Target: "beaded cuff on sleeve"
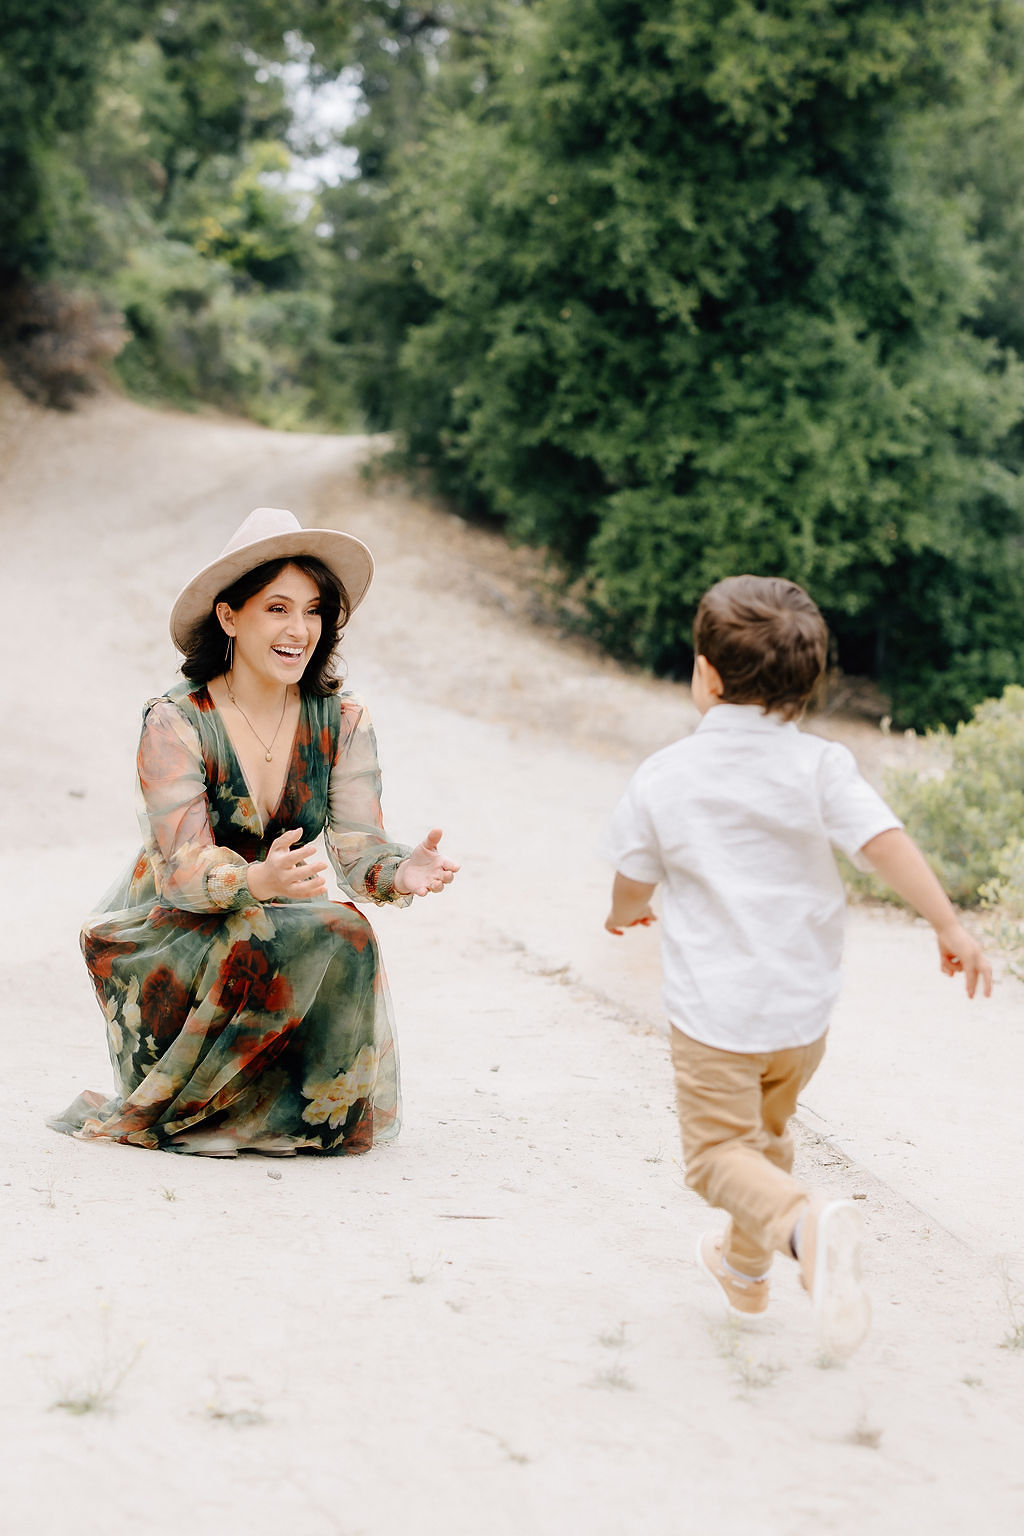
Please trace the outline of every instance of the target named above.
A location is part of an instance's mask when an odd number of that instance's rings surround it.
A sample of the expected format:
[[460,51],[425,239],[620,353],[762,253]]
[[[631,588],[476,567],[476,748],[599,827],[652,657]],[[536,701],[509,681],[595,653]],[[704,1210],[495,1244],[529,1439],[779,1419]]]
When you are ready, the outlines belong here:
[[401,848],[397,851],[388,853],[366,870],[364,878],[365,888],[368,898],[378,905],[408,906],[413,900],[412,894],[395,892],[395,881],[398,868],[413,850]]
[[214,866],[208,872],[206,878],[206,891],[211,902],[216,908],[233,909],[252,904],[254,900],[248,885],[248,865],[244,862],[228,862]]

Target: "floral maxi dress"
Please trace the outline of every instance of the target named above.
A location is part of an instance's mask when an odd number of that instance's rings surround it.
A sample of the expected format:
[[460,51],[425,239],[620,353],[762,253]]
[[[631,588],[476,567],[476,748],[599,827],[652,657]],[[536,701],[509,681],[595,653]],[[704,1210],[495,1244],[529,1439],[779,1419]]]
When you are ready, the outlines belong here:
[[138,808],[145,844],[138,860],[82,929],[83,953],[103,1012],[117,1088],[114,1098],[87,1091],[49,1125],[62,1132],[179,1152],[233,1155],[239,1151],[354,1153],[397,1135],[400,1109],[398,1067],[385,979],[371,925],[353,905],[321,898],[257,903],[248,890],[246,871],[283,832],[301,826],[305,843],[324,832],[328,855],[346,894],[380,903],[410,901],[394,892],[395,869],[410,849],[388,841],[382,828],[376,743],[366,710],[356,696],[304,697],[282,796],[264,826],[216,706],[206,687],[183,683],[146,706],[138,757]]

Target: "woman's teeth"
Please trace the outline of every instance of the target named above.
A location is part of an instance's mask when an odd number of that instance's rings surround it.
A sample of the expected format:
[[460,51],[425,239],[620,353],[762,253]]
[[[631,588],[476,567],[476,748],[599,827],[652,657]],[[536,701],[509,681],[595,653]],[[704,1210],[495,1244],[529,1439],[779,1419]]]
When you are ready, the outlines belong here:
[[286,659],[297,659],[301,657],[305,651],[301,647],[292,648],[280,647],[276,646],[272,648],[276,654]]

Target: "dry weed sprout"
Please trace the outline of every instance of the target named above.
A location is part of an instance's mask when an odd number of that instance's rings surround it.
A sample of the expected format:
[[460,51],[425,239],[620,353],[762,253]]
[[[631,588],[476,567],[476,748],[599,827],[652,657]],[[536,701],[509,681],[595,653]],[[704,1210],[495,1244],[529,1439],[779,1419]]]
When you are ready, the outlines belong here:
[[177,1196],[175,1191],[168,1187],[164,1187],[161,1192],[164,1200],[169,1202],[173,1202],[177,1200]]
[[610,1349],[624,1347],[628,1342],[626,1336],[627,1323],[622,1320],[615,1329],[610,1329],[597,1336],[597,1342],[604,1347]]
[[1024,1287],[1014,1279],[1007,1262],[1004,1258],[1000,1263],[1000,1278],[1005,1302],[1010,1321],[1010,1327],[1000,1344],[1001,1348],[1014,1352],[1024,1351]]
[[425,1284],[432,1274],[436,1272],[440,1261],[436,1258],[424,1267],[415,1265],[411,1255],[406,1255],[409,1269],[408,1279],[410,1284],[417,1285]]
[[786,1368],[781,1362],[756,1358],[748,1346],[748,1341],[739,1324],[729,1317],[724,1323],[711,1326],[710,1333],[717,1355],[729,1365],[743,1390],[761,1389],[770,1386]]
[[[260,1426],[270,1422],[269,1416],[264,1412],[260,1401],[238,1401],[244,1395],[247,1399],[249,1395],[240,1390],[235,1393],[235,1402],[229,1406],[219,1375],[213,1374],[212,1379],[213,1394],[205,1406],[204,1413],[206,1418],[238,1428]],[[247,1378],[241,1377],[233,1380],[247,1382]]]
[[48,1175],[45,1187],[33,1186],[34,1191],[43,1194],[45,1198],[43,1204],[50,1209],[56,1209],[57,1176],[54,1172]]
[[591,1383],[592,1386],[615,1390],[630,1391],[634,1390],[634,1384],[623,1367],[617,1363],[604,1370],[596,1373]]
[[111,1347],[109,1314],[105,1307],[103,1313],[99,1359],[96,1364],[73,1382],[67,1382],[59,1389],[60,1394],[49,1406],[77,1416],[111,1410],[118,1392],[139,1358],[144,1347],[142,1342],[127,1350],[116,1351]]
[[866,1414],[862,1414],[857,1424],[846,1438],[848,1443],[875,1450],[879,1449],[882,1441],[883,1431],[869,1422]]
[[504,1453],[508,1460],[519,1465],[528,1465],[531,1459],[527,1454],[514,1450],[503,1437],[493,1431],[474,1426],[477,1432],[493,1440]]
[[218,1402],[207,1404],[206,1415],[210,1419],[226,1423],[236,1428],[265,1425],[271,1421],[260,1409],[247,1407],[228,1409]]

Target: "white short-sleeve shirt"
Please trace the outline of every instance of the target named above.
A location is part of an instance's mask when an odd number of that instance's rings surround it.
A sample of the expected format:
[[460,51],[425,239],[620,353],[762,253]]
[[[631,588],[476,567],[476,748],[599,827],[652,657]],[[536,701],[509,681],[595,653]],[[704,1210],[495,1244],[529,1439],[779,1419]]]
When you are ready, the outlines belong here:
[[661,933],[664,1001],[669,1020],[689,1036],[717,1048],[745,1053],[767,1052],[810,1043],[823,1035],[838,991],[846,897],[832,847],[854,858],[869,839],[902,823],[861,775],[851,753],[839,743],[825,741],[756,706],[721,703],[710,708],[693,734],[648,758],[634,775],[610,821],[601,849],[620,873],[639,882],[663,884]]

